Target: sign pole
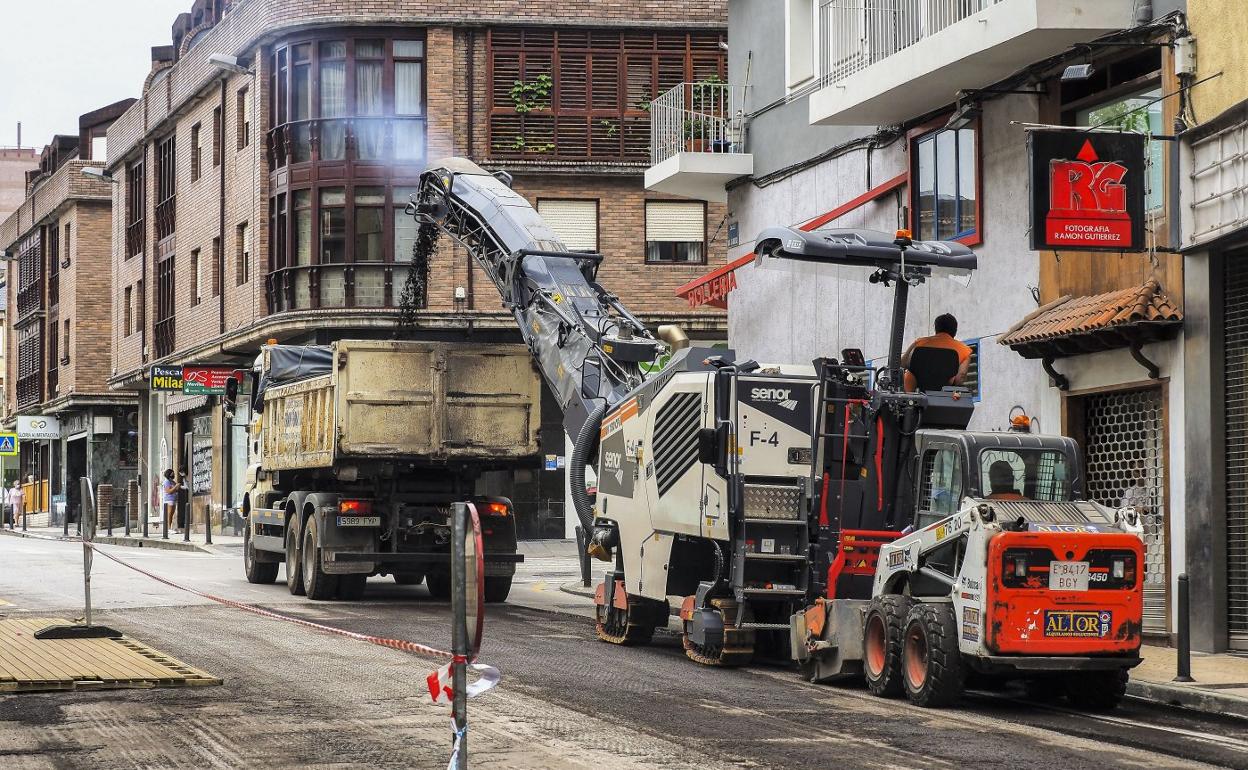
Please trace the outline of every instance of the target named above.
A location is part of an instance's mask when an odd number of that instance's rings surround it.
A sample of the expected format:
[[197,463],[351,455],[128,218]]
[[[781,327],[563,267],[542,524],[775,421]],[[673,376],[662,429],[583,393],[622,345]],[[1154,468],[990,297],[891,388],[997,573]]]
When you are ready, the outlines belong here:
[[455,757],[455,770],[467,770],[468,743],[467,738],[467,697],[466,688],[467,684],[466,665],[470,653],[468,640],[465,549],[468,510],[466,503],[454,503],[452,513],[452,548],[451,567],[452,589],[452,653],[453,720],[458,747]]
[[88,477],[80,477],[80,493],[82,497],[80,520],[84,558],[84,624],[45,627],[34,633],[35,638],[42,639],[117,638],[121,636],[120,632],[104,626],[93,625],[91,597],[91,574],[93,555],[93,540],[97,523],[97,518],[91,482]]

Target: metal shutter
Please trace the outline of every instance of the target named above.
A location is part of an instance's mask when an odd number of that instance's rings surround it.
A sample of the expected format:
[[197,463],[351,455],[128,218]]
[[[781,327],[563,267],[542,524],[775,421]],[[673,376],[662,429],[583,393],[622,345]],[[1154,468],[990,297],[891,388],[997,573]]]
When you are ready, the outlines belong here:
[[703,203],[671,202],[647,201],[646,206],[646,240],[650,242],[703,242],[705,237],[705,209]]
[[1147,388],[1086,396],[1084,407],[1087,492],[1090,499],[1112,508],[1118,507],[1133,483],[1133,471],[1142,470],[1147,511],[1143,515],[1145,557],[1144,574],[1144,633],[1162,634],[1168,631],[1167,600],[1167,565],[1168,561],[1166,496],[1167,470],[1164,460],[1165,432],[1161,388]]
[[596,200],[538,200],[538,212],[550,228],[570,250],[582,250],[596,252],[598,248],[598,213]]
[[1248,641],[1248,254],[1228,254],[1225,258],[1224,286],[1225,470],[1227,569],[1227,621],[1230,638],[1241,646]]

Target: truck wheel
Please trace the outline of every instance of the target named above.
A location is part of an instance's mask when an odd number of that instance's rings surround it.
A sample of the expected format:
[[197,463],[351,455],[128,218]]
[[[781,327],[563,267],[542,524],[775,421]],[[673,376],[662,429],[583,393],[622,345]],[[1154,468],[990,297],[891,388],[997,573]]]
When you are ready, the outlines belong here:
[[298,517],[293,516],[288,519],[285,535],[285,573],[288,590],[292,595],[300,596],[305,593],[298,545],[299,541]]
[[485,578],[484,587],[484,598],[487,603],[500,603],[506,601],[512,584],[513,576],[495,576]]
[[907,616],[903,636],[902,669],[906,694],[911,702],[922,707],[938,707],[951,704],[961,696],[964,683],[964,673],[958,645],[957,627],[951,605],[919,602],[912,606]]
[[338,576],[325,573],[322,565],[319,544],[319,535],[315,515],[306,521],[301,554],[304,589],[308,598],[315,600],[324,600],[333,598],[338,589]]
[[244,531],[244,564],[245,572],[248,582],[254,584],[271,584],[275,582],[277,577],[279,564],[275,562],[262,562],[258,560],[251,534],[252,528],[249,522]]
[[431,572],[426,575],[425,581],[432,598],[440,600],[446,600],[450,598],[451,592],[451,578],[449,573]]
[[869,690],[875,695],[881,697],[900,697],[904,690],[901,668],[903,627],[912,602],[910,598],[899,594],[885,594],[872,600],[865,620],[863,639],[863,669]]
[[424,574],[418,573],[394,573],[392,576],[396,584],[401,585],[418,585],[424,581]]
[[365,592],[368,574],[347,574],[338,576],[337,599],[345,601],[356,601],[362,599]]
[[1110,671],[1087,671],[1069,675],[1065,679],[1065,689],[1067,697],[1074,707],[1082,710],[1099,712],[1112,710],[1117,707],[1125,695],[1129,676],[1129,670],[1124,668]]

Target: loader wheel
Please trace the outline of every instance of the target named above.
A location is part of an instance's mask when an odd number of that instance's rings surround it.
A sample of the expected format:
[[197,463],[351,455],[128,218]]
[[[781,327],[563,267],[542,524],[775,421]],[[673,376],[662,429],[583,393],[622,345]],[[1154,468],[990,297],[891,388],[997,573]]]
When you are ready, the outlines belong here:
[[425,581],[432,598],[440,600],[448,600],[451,595],[451,577],[449,573],[435,572],[431,572],[426,575]]
[[920,602],[910,608],[904,627],[902,661],[903,680],[907,696],[913,704],[923,707],[940,707],[957,701],[964,689],[964,673],[958,645],[957,626],[951,605]]
[[413,573],[394,573],[392,576],[396,584],[401,585],[419,585],[424,581],[424,577],[423,573],[415,572]]
[[1109,711],[1117,707],[1125,695],[1129,676],[1129,670],[1124,668],[1110,671],[1088,671],[1072,674],[1065,677],[1065,687],[1067,698],[1076,709],[1097,712]]
[[338,589],[338,576],[325,573],[323,569],[319,544],[319,534],[315,516],[311,516],[305,525],[301,554],[304,589],[308,598],[315,600],[325,600],[333,598]]
[[898,594],[885,594],[872,600],[865,620],[863,640],[863,669],[869,690],[875,695],[881,697],[900,697],[904,691],[901,668],[903,627],[912,603],[911,598]]
[[338,576],[337,599],[345,601],[356,601],[363,598],[365,591],[368,574],[346,574]]
[[491,577],[486,577],[484,581],[484,600],[488,603],[500,603],[505,602],[509,594],[513,580],[513,576],[495,576]]
[[300,596],[305,593],[302,575],[301,562],[299,551],[299,539],[298,518],[293,516],[288,519],[285,535],[285,573],[288,590],[292,595]]
[[243,546],[245,575],[249,583],[256,584],[271,584],[275,582],[277,577],[279,566],[277,562],[267,561],[263,562],[258,559],[252,536],[252,525],[248,523],[244,532],[244,542]]

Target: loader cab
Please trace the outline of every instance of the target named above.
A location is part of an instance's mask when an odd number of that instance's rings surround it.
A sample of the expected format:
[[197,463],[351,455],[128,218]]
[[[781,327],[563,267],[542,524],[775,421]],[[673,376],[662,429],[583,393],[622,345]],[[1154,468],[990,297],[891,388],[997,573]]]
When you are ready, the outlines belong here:
[[1018,500],[1048,502],[1082,500],[1082,475],[1078,447],[1072,438],[1011,433],[986,433],[940,430],[921,430],[915,436],[916,452],[913,462],[915,485],[915,528],[922,528],[956,513],[965,498],[1004,501]]

